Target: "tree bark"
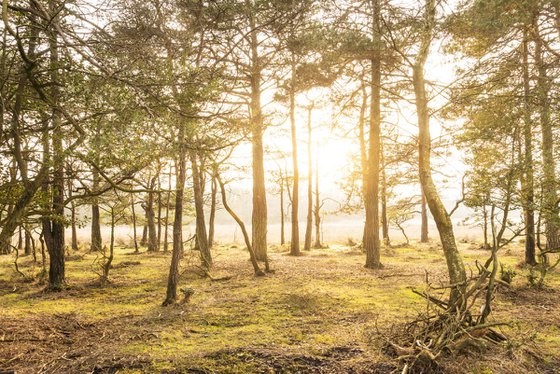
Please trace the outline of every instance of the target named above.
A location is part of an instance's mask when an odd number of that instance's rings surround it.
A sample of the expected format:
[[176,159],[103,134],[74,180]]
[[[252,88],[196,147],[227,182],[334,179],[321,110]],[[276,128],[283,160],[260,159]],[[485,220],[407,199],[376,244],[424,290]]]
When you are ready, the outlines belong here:
[[428,243],[429,241],[428,215],[427,210],[426,198],[424,194],[423,188],[421,185],[420,195],[421,193],[421,240],[420,238],[421,243]]
[[312,124],[311,124],[313,105],[308,108],[307,128],[308,136],[308,179],[307,218],[305,235],[304,250],[307,251],[311,250],[313,215],[313,178],[312,155]]
[[291,236],[290,255],[297,256],[301,255],[299,241],[299,170],[298,161],[297,140],[295,116],[295,65],[292,61],[291,68],[291,80],[289,90],[289,97],[290,105],[289,112],[291,132],[292,149],[293,169],[294,179],[293,177],[292,194],[291,226]]
[[386,176],[384,152],[383,148],[383,144],[380,140],[381,173],[381,219],[382,233],[383,241],[386,246],[390,246],[389,227],[387,213],[387,180]]
[[263,139],[264,125],[261,103],[261,76],[262,68],[260,64],[260,57],[258,53],[258,30],[255,23],[254,15],[250,14],[250,34],[251,56],[252,72],[250,77],[251,85],[250,118],[251,122],[252,142],[252,153],[253,191],[252,232],[252,244],[257,260],[262,261],[266,260],[267,256],[267,210],[265,180]]
[[[95,252],[101,250],[102,246],[102,241],[100,223],[100,214],[99,201],[97,197],[93,197],[91,207],[92,216],[91,225],[91,242],[90,251]],[[99,188],[100,179],[98,171],[94,169],[92,173],[93,182],[92,191],[96,192]]]
[[195,207],[196,217],[196,240],[201,256],[202,266],[206,269],[210,269],[212,265],[212,258],[208,243],[208,239],[206,231],[206,225],[204,213],[204,200],[201,182],[198,159],[196,151],[189,151],[192,171],[193,187]]
[[416,60],[412,68],[413,72],[413,82],[419,129],[419,175],[426,201],[438,229],[448,269],[450,281],[455,287],[451,290],[450,303],[458,302],[464,288],[466,279],[466,271],[460,254],[457,248],[451,219],[440,198],[432,178],[431,161],[431,151],[430,116],[428,106],[428,100],[425,87],[424,68],[432,39],[434,21],[436,9],[434,0],[426,0],[426,29],[421,36],[421,42]]
[[211,195],[210,214],[209,219],[208,242],[208,247],[211,249],[214,243],[215,224],[215,220],[217,205],[217,184],[216,179],[215,172],[213,172],[211,180]]
[[172,257],[170,267],[166,294],[166,298],[163,303],[163,306],[175,304],[177,300],[177,286],[178,284],[180,260],[183,252],[182,227],[183,200],[184,196],[184,188],[186,176],[186,153],[184,141],[184,126],[180,126],[178,138],[179,144],[179,155],[176,170],[175,207],[173,229]]
[[379,216],[379,166],[381,108],[380,104],[381,92],[381,52],[379,48],[381,43],[380,26],[380,12],[381,8],[379,0],[372,0],[373,9],[372,20],[372,25],[373,39],[378,49],[373,54],[371,61],[371,85],[369,133],[369,140],[367,176],[367,181],[365,199],[365,211],[366,215],[365,224],[364,247],[366,254],[366,262],[365,267],[373,269],[377,269],[382,267],[380,259]]
[[557,184],[556,177],[556,163],[554,157],[554,140],[550,115],[550,79],[547,75],[547,68],[542,58],[543,54],[542,41],[538,31],[537,18],[536,16],[533,29],[535,44],[535,64],[537,68],[537,84],[536,88],[540,114],[542,141],[543,180],[542,184],[543,196],[542,214],[545,222],[546,249],[551,250],[560,248],[560,222],[558,204]]
[[525,263],[532,265],[537,265],[535,254],[536,250],[535,233],[534,200],[534,183],[533,160],[532,131],[532,119],[531,121],[532,112],[530,100],[530,84],[528,36],[527,30],[524,30],[524,38],[522,46],[523,62],[523,82],[524,94],[523,98],[524,106],[524,118],[523,131],[524,151],[523,164],[524,168],[521,179],[522,201],[524,221],[525,221]]

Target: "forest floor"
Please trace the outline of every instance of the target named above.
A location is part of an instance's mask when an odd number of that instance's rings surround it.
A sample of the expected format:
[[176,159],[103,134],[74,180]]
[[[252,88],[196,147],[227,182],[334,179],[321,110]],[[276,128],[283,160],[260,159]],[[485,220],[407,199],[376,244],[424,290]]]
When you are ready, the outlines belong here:
[[[284,248],[272,246],[269,251],[274,272],[264,277],[254,277],[246,251],[236,246],[218,246],[214,251],[213,280],[188,271],[183,274],[180,287],[190,286],[195,292],[189,303],[168,307],[161,306],[165,293],[170,253],[132,253],[131,248],[118,248],[109,278],[111,283],[101,288],[92,269],[95,254],[73,253],[67,259],[68,289],[58,293],[47,293],[39,282],[25,279],[14,271],[12,256],[0,256],[0,372],[13,370],[17,373],[130,373],[143,372],[166,373],[382,373],[401,372],[402,367],[382,349],[393,332],[426,308],[424,300],[412,292],[412,287],[423,289],[427,272],[432,282],[445,282],[445,264],[441,250],[436,243],[416,244],[383,250],[383,270],[368,270],[363,267],[364,255],[358,250],[341,245],[309,252],[300,257],[289,257]],[[456,353],[440,360],[439,372],[450,373],[560,373],[560,271],[548,274],[545,289],[537,290],[527,286],[527,271],[517,266],[522,258],[521,245],[517,244],[501,250],[500,261],[517,272],[511,288],[500,288],[494,304],[493,320],[510,322],[513,326],[500,329],[511,339],[507,346],[492,348],[485,352]],[[461,243],[460,249],[468,266],[475,269],[474,260],[486,259],[488,253],[475,244]],[[19,262],[23,274],[37,274],[41,267],[23,256]],[[190,252],[183,264],[194,263],[195,253]]]

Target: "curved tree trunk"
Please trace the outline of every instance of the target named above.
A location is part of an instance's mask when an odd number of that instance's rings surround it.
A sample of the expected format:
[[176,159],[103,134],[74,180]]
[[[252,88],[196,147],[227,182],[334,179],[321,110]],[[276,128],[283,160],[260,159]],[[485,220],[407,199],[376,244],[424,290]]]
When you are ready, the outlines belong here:
[[451,285],[455,285],[451,292],[450,304],[458,300],[465,286],[466,272],[461,256],[457,248],[451,219],[440,198],[432,178],[431,161],[431,138],[430,131],[428,101],[425,88],[424,67],[429,51],[432,38],[434,18],[435,18],[435,0],[426,0],[426,29],[423,34],[419,52],[413,67],[413,82],[414,88],[419,130],[419,177],[426,200],[428,206],[437,226],[446,261]]

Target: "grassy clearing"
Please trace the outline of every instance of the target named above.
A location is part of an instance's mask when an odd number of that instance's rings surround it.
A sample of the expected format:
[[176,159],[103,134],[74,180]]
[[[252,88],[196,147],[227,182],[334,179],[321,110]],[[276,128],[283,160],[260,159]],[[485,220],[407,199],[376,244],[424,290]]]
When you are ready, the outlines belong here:
[[[163,299],[170,256],[163,253],[133,255],[130,248],[119,248],[110,275],[111,284],[101,289],[92,270],[93,254],[73,254],[67,264],[69,289],[60,293],[43,293],[41,283],[24,281],[13,270],[11,257],[0,257],[0,369],[14,368],[21,372],[124,372],[391,372],[399,365],[383,353],[384,335],[390,334],[390,327],[413,317],[424,305],[423,299],[411,292],[412,287],[423,288],[426,272],[433,283],[445,282],[445,264],[439,247],[434,243],[387,250],[383,257],[384,270],[374,271],[363,268],[363,255],[358,251],[341,246],[311,252],[296,258],[288,256],[281,248],[275,248],[270,255],[274,273],[261,278],[254,278],[246,252],[232,246],[220,246],[214,250],[216,263],[213,273],[214,278],[232,276],[228,281],[211,281],[186,271],[181,282],[196,290],[189,304],[164,308],[160,306]],[[560,350],[560,273],[549,274],[547,289],[538,291],[527,287],[526,271],[515,267],[522,257],[520,249],[512,247],[502,252],[501,261],[517,271],[512,289],[501,291],[495,303],[495,318],[514,322],[514,327],[505,331],[513,338],[514,345],[522,342],[531,346],[545,362],[519,358],[514,347],[508,352],[471,356],[466,354],[452,360],[441,370],[461,372],[525,372],[557,369]],[[460,248],[468,265],[474,268],[474,262],[487,256],[473,244],[463,243]],[[37,273],[29,259],[22,259],[19,264],[25,273]],[[196,263],[196,252],[184,259],[184,264]]]

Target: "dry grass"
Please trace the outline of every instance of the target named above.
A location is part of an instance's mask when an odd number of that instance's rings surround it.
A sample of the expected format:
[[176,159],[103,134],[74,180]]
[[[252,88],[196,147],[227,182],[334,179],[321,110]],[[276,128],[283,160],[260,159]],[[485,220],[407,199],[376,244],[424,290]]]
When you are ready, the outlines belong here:
[[[10,257],[0,257],[0,370],[15,369],[18,373],[105,372],[221,372],[237,373],[254,372],[389,373],[400,369],[399,363],[384,353],[385,335],[391,334],[391,326],[402,324],[424,307],[424,301],[411,292],[411,287],[423,287],[426,271],[434,283],[445,282],[445,263],[438,245],[427,245],[417,244],[388,251],[382,258],[385,265],[383,270],[373,271],[363,268],[364,256],[358,251],[342,246],[313,251],[297,258],[287,256],[283,248],[275,247],[270,255],[274,273],[258,279],[253,276],[247,253],[243,249],[224,246],[215,249],[214,278],[232,276],[229,280],[216,282],[187,271],[180,284],[196,290],[189,304],[164,308],[160,306],[164,296],[169,255],[164,253],[130,255],[131,249],[119,249],[110,276],[111,283],[106,287],[100,288],[91,267],[95,256],[82,253],[72,256],[67,271],[70,288],[60,293],[43,293],[41,283],[25,281],[13,271]],[[538,291],[527,287],[526,270],[516,269],[518,274],[511,289],[500,291],[495,304],[494,319],[511,321],[514,327],[504,330],[513,339],[509,345],[483,354],[466,352],[444,361],[438,369],[443,372],[503,373],[560,372],[560,273],[549,274],[547,289]],[[461,249],[468,264],[488,255],[472,244],[462,243]],[[518,248],[511,248],[500,259],[513,268],[523,256]],[[38,271],[28,259],[22,259],[21,267],[25,274],[34,275]]]

